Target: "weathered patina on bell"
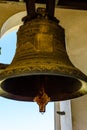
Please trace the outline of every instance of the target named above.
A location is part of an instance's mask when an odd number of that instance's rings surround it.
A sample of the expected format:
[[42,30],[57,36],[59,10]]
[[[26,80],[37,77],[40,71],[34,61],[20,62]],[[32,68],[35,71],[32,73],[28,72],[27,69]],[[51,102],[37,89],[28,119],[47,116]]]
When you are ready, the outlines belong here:
[[0,63],[0,71],[8,67],[8,64],[6,64]]
[[19,28],[17,35],[17,44],[16,53],[12,62],[9,66],[0,73],[1,86],[0,89],[0,95],[7,98],[22,101],[36,101],[39,106],[41,112],[44,112],[46,104],[51,101],[60,101],[75,98],[83,95],[87,93],[87,77],[75,67],[73,65],[70,61],[66,51],[65,44],[65,38],[64,29],[59,25],[59,21],[54,17],[53,18],[49,17],[46,11],[46,9],[42,8],[38,8],[36,14],[34,18],[30,19],[26,16],[24,24]]

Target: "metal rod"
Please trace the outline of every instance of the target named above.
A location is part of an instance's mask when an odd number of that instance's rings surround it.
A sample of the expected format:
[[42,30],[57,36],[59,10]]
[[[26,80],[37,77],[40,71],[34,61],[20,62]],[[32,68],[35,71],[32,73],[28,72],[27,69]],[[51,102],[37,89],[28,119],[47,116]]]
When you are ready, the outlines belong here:
[[55,0],[46,0],[46,7],[48,14],[50,17],[54,17],[54,13],[55,5]]
[[26,5],[27,13],[30,17],[34,17],[35,15],[35,0],[26,0]]

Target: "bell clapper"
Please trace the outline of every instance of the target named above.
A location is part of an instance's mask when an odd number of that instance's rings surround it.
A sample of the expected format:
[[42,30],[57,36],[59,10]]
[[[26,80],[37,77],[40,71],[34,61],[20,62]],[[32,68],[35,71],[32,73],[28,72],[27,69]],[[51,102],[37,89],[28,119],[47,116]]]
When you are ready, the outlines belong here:
[[41,87],[41,88],[38,95],[34,98],[34,101],[37,102],[38,106],[39,104],[39,111],[43,114],[45,111],[46,104],[50,101],[50,97],[48,97],[48,96],[45,92],[44,87]]

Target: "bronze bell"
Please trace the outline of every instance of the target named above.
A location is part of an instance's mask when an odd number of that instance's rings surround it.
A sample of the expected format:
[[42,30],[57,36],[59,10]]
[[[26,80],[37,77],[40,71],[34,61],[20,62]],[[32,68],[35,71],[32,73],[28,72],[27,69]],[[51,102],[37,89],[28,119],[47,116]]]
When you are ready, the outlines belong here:
[[75,98],[83,95],[87,93],[87,77],[81,72],[76,68],[73,65],[70,61],[66,51],[65,44],[65,38],[64,29],[59,25],[59,21],[54,17],[53,18],[49,16],[48,15],[46,9],[42,8],[38,8],[35,17],[31,19],[28,17],[25,18],[25,22],[24,23],[19,29],[17,35],[17,45],[15,57],[13,59],[12,63],[5,69],[0,73],[1,86],[0,89],[0,95],[7,98],[12,99],[23,101],[34,101],[38,103],[41,112],[45,112],[45,106],[48,102],[53,101],[60,101]]

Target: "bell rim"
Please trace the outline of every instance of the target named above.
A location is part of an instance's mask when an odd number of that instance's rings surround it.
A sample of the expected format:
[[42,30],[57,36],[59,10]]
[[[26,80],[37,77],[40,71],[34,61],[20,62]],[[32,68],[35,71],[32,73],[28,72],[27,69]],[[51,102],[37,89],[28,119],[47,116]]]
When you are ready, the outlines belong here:
[[[83,95],[87,94],[87,86],[86,82],[79,80],[82,84],[86,84],[85,85],[81,87],[78,91],[71,93],[70,92],[67,96],[66,93],[64,96],[63,94],[63,98],[61,94],[59,96],[58,94],[58,99],[56,96],[56,100],[55,97],[53,100],[50,96],[50,102],[61,101],[68,100],[80,97],[85,96]],[[0,86],[0,96],[5,98],[19,101],[24,101],[28,102],[29,101],[30,102],[34,102],[34,97],[22,96],[13,94],[6,91],[2,88]]]
[[[40,70],[36,71],[38,70],[30,71],[29,71],[27,66],[27,69],[23,71],[23,68],[21,68],[21,70],[17,73],[16,73],[19,69],[18,67],[13,69],[13,68],[11,69],[8,67],[4,70],[1,72],[0,77],[1,84],[3,84],[1,83],[7,79],[14,78],[15,76],[18,77],[32,75],[52,75],[61,76],[59,75],[66,77],[70,77],[74,79],[77,79],[82,84],[81,88],[77,91],[71,94],[69,94],[68,98],[65,94],[65,96],[64,100],[61,96],[60,94],[60,98],[57,100],[53,100],[56,101],[61,101],[71,99],[85,95],[87,92],[87,77],[81,72],[76,68],[73,69],[73,67],[69,67],[68,69],[63,68],[64,66],[56,69],[52,69],[52,66],[49,66],[51,67],[47,70],[45,67],[42,71]],[[17,95],[12,94],[6,91],[1,87],[0,88],[0,96],[10,99],[18,100],[19,101],[33,101],[33,97],[24,97]],[[62,68],[65,69],[63,71]],[[64,71],[66,70],[67,70],[68,71]],[[52,99],[51,101],[53,101]],[[72,71],[73,70],[75,71]],[[9,72],[11,73],[8,73]]]

